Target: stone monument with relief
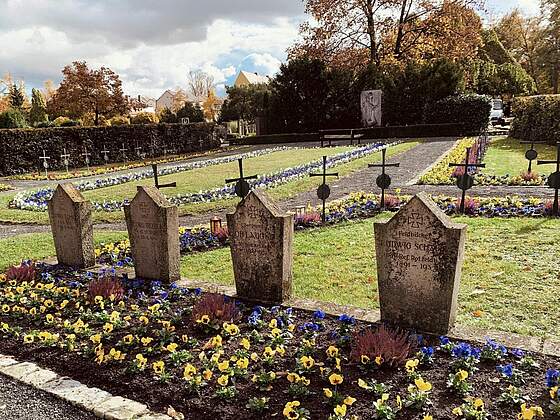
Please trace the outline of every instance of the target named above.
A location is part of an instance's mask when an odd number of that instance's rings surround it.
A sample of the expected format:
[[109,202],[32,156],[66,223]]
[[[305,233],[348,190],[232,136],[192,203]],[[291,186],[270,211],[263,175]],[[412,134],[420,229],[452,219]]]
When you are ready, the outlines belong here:
[[455,223],[439,209],[435,203],[423,192],[414,197],[387,222],[374,224],[381,319],[405,327],[438,334],[446,334],[456,321],[457,302],[464,252],[466,225]]

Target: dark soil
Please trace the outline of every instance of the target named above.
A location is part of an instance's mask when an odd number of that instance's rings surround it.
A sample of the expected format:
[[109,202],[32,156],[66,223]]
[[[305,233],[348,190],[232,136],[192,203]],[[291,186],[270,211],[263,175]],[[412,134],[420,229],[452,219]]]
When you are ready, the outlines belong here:
[[[268,366],[261,362],[249,364],[248,376],[236,382],[237,396],[227,401],[215,396],[217,371],[207,387],[202,388],[200,395],[190,394],[181,378],[182,366],[173,369],[175,377],[165,384],[152,377],[153,373],[149,366],[143,373],[130,373],[124,364],[112,362],[100,366],[93,361],[93,356],[86,357],[78,352],[70,353],[59,348],[32,344],[22,345],[21,338],[5,337],[0,341],[0,352],[30,361],[82,382],[146,404],[154,411],[165,411],[170,405],[190,418],[207,419],[257,419],[275,417],[282,418],[282,409],[287,401],[300,400],[301,406],[310,410],[312,419],[327,419],[333,412],[321,390],[326,387],[332,388],[316,366],[312,373],[305,375],[311,382],[309,395],[296,397],[287,394],[288,383],[285,376],[288,371],[294,371],[303,339],[311,337],[296,328],[293,339],[285,343],[286,353],[284,357],[277,357],[273,365]],[[358,378],[375,379],[390,387],[390,402],[393,406],[397,394],[405,398],[410,382],[402,365],[398,369],[388,368],[364,370],[360,364],[350,359],[351,339],[344,344],[331,337],[340,335],[342,323],[336,318],[327,316],[320,324],[321,328],[315,337],[317,343],[311,354],[317,363],[332,366],[332,361],[328,361],[325,352],[329,345],[337,344],[341,353],[344,382],[337,388],[340,393],[358,399],[348,410],[349,416],[354,414],[363,419],[374,419],[372,403],[378,398],[356,386]],[[435,354],[433,366],[420,368],[419,372],[425,380],[434,384],[430,399],[434,405],[423,410],[438,419],[452,419],[451,410],[462,403],[462,398],[445,389],[452,359],[447,353],[438,350]],[[473,386],[472,396],[483,399],[493,419],[515,419],[520,407],[499,405],[496,401],[508,385],[496,370],[497,363],[480,363],[478,371],[469,380]],[[216,333],[202,331],[195,327],[190,315],[192,306],[199,298],[191,294],[171,301],[166,313],[173,314],[177,337],[187,334],[199,342],[190,349],[194,363],[198,368],[198,355],[203,344]],[[523,374],[527,382],[522,387],[522,394],[529,397],[531,404],[542,406],[547,414],[548,398],[544,377],[547,368],[560,368],[560,359],[533,353],[534,358],[541,366],[537,371]],[[277,376],[270,391],[260,391],[250,379],[254,373],[259,373],[262,369],[276,372]],[[256,415],[245,407],[251,397],[269,397],[269,410]],[[241,337],[249,335],[254,328],[246,322],[254,306],[248,304],[240,306],[242,316],[240,321]],[[42,327],[24,318],[18,320],[0,313],[0,320],[21,327],[23,332]],[[298,327],[314,321],[313,313],[294,309],[292,322]],[[138,327],[137,322],[126,330],[121,330],[105,343],[105,348],[118,347],[118,341]],[[230,357],[238,348],[239,337],[223,345],[224,359]],[[258,329],[264,337],[270,332],[268,323],[274,316],[266,309],[262,318],[264,322]],[[397,418],[405,419],[422,418],[422,411],[404,409]],[[250,351],[261,354],[270,339],[252,344]],[[85,319],[94,331],[98,331],[105,321],[97,322],[95,316]],[[424,335],[422,345],[438,346],[439,338]],[[355,332],[371,327],[368,323],[358,322],[351,328]],[[141,347],[121,349],[129,354],[129,361],[135,354],[142,351]],[[517,363],[515,357],[509,355],[497,364]],[[137,302],[145,308],[147,301]],[[417,336],[410,339],[416,343]],[[135,300],[128,300],[129,305]],[[409,357],[414,359],[414,352]]]

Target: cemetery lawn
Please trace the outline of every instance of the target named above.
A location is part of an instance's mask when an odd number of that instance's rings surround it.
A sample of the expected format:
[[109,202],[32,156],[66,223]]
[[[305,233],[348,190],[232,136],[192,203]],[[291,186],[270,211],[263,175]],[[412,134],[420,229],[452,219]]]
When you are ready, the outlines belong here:
[[[530,147],[530,145],[520,144],[518,139],[506,137],[495,140],[491,142],[486,155],[482,161],[487,165],[483,172],[490,175],[502,176],[507,175],[516,176],[528,169],[528,162],[525,157],[525,153]],[[556,159],[556,146],[537,144],[535,147],[539,154],[538,159],[552,160]],[[533,170],[539,173],[548,174],[551,170],[552,166],[537,167],[536,162],[533,162]]]
[[[507,219],[461,218],[453,219],[468,224],[466,254],[459,297],[458,324],[535,336],[559,335],[560,318],[550,316],[551,308],[560,307],[560,261],[557,256],[560,252],[560,244],[557,240],[557,233],[560,228],[560,220],[527,218]],[[297,297],[370,308],[378,308],[373,221],[369,219],[364,221],[348,222],[326,229],[311,229],[296,234],[294,246],[294,292]],[[213,251],[188,255],[182,258],[182,276],[192,279],[203,280],[233,286],[233,274],[229,247]],[[390,215],[386,214],[373,219],[385,219]]]
[[[162,191],[168,196],[196,192],[222,186],[226,178],[236,178],[238,174],[238,162],[222,164],[169,175],[160,177],[160,183],[177,182],[177,188],[168,188]],[[324,149],[312,148],[303,150],[299,149],[291,149],[244,160],[244,175],[265,174],[303,164],[319,159],[324,155],[332,155],[353,149],[347,146]],[[153,178],[85,192],[86,199],[99,202],[114,200],[132,199],[136,193],[136,186],[141,185],[153,185]],[[15,194],[1,194],[0,199],[0,221],[5,222],[48,224],[48,213],[14,209],[9,209],[8,205]],[[308,191],[318,185],[318,180],[306,177],[266,190],[274,200],[281,200],[289,198],[301,192]],[[208,203],[192,203],[179,207],[179,214],[184,215],[208,212],[226,208],[233,208],[238,201],[237,197]],[[381,161],[381,151],[336,167],[336,171],[343,177],[366,167],[368,163]],[[92,215],[96,223],[123,221],[124,215],[123,211],[111,212],[96,212]],[[418,142],[409,142],[390,147],[387,153],[389,157],[406,151],[416,146]]]

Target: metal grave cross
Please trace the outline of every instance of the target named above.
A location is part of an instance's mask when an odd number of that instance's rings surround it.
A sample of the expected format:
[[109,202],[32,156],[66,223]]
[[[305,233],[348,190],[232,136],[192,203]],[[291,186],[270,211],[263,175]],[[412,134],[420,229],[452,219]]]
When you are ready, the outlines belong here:
[[102,155],[103,153],[103,158],[106,164],[109,162],[109,156],[110,150],[109,152],[104,144],[104,150],[101,151]]
[[90,172],[89,163],[90,165],[90,158],[89,158],[91,155],[88,151],[86,146],[84,146],[84,153],[80,154],[85,157],[84,158],[87,170]]
[[310,177],[322,177],[324,182],[320,185],[317,190],[317,194],[318,198],[322,200],[322,223],[324,224],[326,221],[326,201],[330,195],[330,187],[326,184],[327,177],[336,176],[338,179],[339,173],[327,173],[326,170],[327,160],[327,156],[323,156],[323,169],[322,173],[318,174],[310,174]]
[[139,146],[137,142],[136,144],[136,148],[134,149],[136,152],[136,156],[141,159],[142,157],[141,153],[142,147]]
[[525,156],[525,158],[529,161],[528,168],[528,173],[532,173],[532,161],[536,160],[538,157],[538,153],[536,149],[535,148],[535,144],[543,144],[547,142],[541,141],[520,141],[520,144],[529,144],[531,145],[530,149],[526,151]]
[[158,189],[165,188],[173,188],[177,186],[176,182],[169,183],[165,184],[159,184],[158,168],[158,164],[152,164],[153,174],[155,183],[155,187]]
[[368,164],[368,168],[377,168],[382,167],[382,173],[376,178],[376,182],[377,186],[381,189],[381,197],[380,204],[382,209],[386,208],[385,207],[385,190],[388,189],[391,184],[391,177],[384,171],[388,167],[399,167],[401,163],[386,164],[386,151],[385,147],[382,151],[382,164]]
[[45,170],[45,175],[47,179],[48,177],[48,171],[49,165],[48,160],[52,159],[51,158],[47,156],[45,151],[43,148],[43,156],[40,156],[39,159],[43,161],[42,164],[42,165]]
[[69,173],[69,162],[70,154],[68,154],[66,148],[64,148],[64,153],[60,155],[60,157],[65,167],[67,174]]
[[124,161],[126,162],[127,161],[127,157],[126,153],[128,149],[126,149],[124,143],[122,143],[122,148],[118,151],[120,151]]
[[227,183],[231,183],[236,182],[235,189],[235,194],[241,198],[243,198],[250,192],[251,188],[247,180],[250,179],[257,179],[257,175],[249,176],[245,177],[243,173],[243,162],[242,158],[238,159],[239,167],[239,171],[240,175],[239,178],[227,179],[224,181]]
[[469,163],[469,158],[471,149],[469,146],[466,150],[466,155],[465,162],[460,164],[452,163],[449,164],[449,167],[461,167],[464,169],[464,173],[460,176],[457,179],[456,185],[462,192],[460,207],[460,212],[464,214],[464,208],[466,195],[466,191],[472,188],[474,184],[474,179],[468,172],[469,168],[483,168],[487,165],[480,163]]
[[549,160],[537,161],[537,165],[556,164],[556,171],[549,175],[547,182],[549,187],[555,189],[555,196],[553,206],[553,212],[554,216],[559,216],[559,202],[560,176],[560,141],[557,144],[557,156],[556,160]]

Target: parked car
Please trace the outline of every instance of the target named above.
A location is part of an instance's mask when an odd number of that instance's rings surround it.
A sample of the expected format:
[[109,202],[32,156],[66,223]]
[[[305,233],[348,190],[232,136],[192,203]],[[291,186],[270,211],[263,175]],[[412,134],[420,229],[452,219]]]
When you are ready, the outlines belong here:
[[492,99],[492,107],[490,113],[490,121],[492,125],[505,125],[504,105],[502,99]]

